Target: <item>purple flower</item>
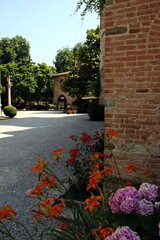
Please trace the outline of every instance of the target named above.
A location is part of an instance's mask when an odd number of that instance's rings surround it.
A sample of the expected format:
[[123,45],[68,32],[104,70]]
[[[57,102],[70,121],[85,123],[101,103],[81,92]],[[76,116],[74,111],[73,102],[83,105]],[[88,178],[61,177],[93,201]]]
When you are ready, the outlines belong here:
[[137,234],[137,233],[133,231],[127,226],[123,226],[123,227],[116,229],[116,230],[112,235],[107,237],[107,238],[104,239],[106,240],[140,240],[140,238]]
[[90,146],[94,147],[95,145],[96,147],[96,142],[92,141],[91,143],[90,141]]
[[155,201],[157,196],[158,188],[156,185],[147,183],[142,183],[139,189],[138,194],[140,198],[140,199],[145,198],[147,200],[151,201]]
[[154,210],[154,207],[152,202],[145,199],[141,199],[139,202],[139,204],[137,208],[137,213],[139,213],[144,216],[152,215]]
[[109,205],[113,214],[114,213],[121,211],[127,214],[131,213],[132,212],[137,208],[139,199],[138,195],[138,191],[134,187],[128,186],[129,187],[122,188],[117,190],[117,192],[113,194],[109,200]]

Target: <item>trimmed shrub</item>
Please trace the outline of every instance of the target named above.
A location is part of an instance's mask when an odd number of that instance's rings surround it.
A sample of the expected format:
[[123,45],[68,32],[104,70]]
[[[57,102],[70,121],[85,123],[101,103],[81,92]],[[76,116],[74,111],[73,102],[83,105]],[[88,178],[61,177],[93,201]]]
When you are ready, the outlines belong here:
[[88,114],[90,118],[90,120],[95,121],[104,121],[104,106],[98,103],[100,102],[96,101],[93,101],[89,104],[88,109]]
[[4,107],[4,114],[9,117],[11,118],[15,117],[17,113],[17,109],[15,107],[11,106],[8,106]]

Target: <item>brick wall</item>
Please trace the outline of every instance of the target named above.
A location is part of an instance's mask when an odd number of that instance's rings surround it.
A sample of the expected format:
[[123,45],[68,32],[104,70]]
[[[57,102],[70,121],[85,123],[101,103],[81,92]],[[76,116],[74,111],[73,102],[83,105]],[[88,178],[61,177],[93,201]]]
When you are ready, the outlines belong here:
[[116,159],[120,162],[122,167],[127,163],[136,163],[137,167],[140,171],[147,168],[152,169],[155,179],[160,182],[160,0],[106,0],[106,2],[101,19],[101,78],[102,92],[101,99],[105,105],[105,129],[117,129],[120,135],[115,139],[117,147],[116,150]]

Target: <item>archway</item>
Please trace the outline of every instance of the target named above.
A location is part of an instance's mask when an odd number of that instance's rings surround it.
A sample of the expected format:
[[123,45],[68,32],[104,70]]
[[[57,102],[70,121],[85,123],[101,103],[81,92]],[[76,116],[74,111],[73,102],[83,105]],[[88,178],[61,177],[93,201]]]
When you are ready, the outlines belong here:
[[67,108],[67,101],[65,96],[64,95],[60,95],[58,98],[57,103],[57,109],[60,110],[66,110]]

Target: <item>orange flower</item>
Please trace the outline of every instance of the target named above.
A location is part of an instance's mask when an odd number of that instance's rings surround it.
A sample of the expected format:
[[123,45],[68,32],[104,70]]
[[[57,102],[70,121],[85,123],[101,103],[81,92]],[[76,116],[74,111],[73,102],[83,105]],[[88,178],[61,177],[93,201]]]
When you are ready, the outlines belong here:
[[95,152],[89,156],[88,159],[91,160],[100,159],[104,159],[104,154],[100,152]]
[[32,195],[36,195],[40,196],[41,192],[42,193],[41,189],[44,188],[44,184],[41,184],[37,185],[30,191],[29,196]]
[[92,212],[94,208],[100,206],[100,202],[97,201],[99,200],[103,197],[99,195],[100,196],[94,196],[92,193],[91,197],[86,199],[85,202],[87,205],[88,206],[85,206],[84,210],[89,209],[90,212]]
[[53,197],[51,198],[47,198],[44,200],[38,203],[37,206],[43,206],[43,207],[48,209],[51,205],[52,204],[50,203],[55,201],[55,198]]
[[38,210],[34,211],[34,215],[33,213],[32,218],[36,219],[40,219],[38,218],[43,215],[43,216],[47,216],[46,215],[40,208]]
[[15,216],[16,216],[16,213],[11,206],[7,205],[5,206],[4,207],[0,209],[0,220],[4,218],[7,218],[8,220],[11,219],[11,214]]
[[60,225],[60,229],[63,230],[64,230],[68,227],[67,226],[65,223],[61,223]]
[[87,191],[91,188],[95,189],[97,187],[97,183],[99,183],[102,176],[102,171],[98,170],[97,171],[90,173],[89,180],[89,184],[87,186]]
[[30,169],[35,173],[37,172],[35,171],[40,171],[44,169],[47,165],[47,164],[43,159],[39,159],[37,164],[33,167]]
[[62,208],[62,203],[58,204],[57,204],[52,207],[50,207],[50,211],[53,216],[58,217],[60,212]]
[[93,169],[99,169],[99,168],[101,164],[102,163],[94,163],[96,164],[92,164],[91,167]]
[[147,169],[146,169],[142,172],[143,173],[141,174],[146,176],[150,174],[150,171]]
[[40,212],[39,211],[35,211],[33,215],[32,214],[32,218],[37,219],[39,219],[40,215]]
[[114,231],[115,230],[111,227],[106,228],[94,229],[92,232],[92,236],[93,236],[98,233],[99,233],[100,237],[100,239],[104,239],[108,236],[112,234]]
[[124,187],[130,186],[134,185],[130,182],[126,182],[124,185]]
[[52,151],[52,156],[54,160],[58,160],[60,156],[61,152],[65,150],[64,148],[57,148],[59,149],[54,149],[56,150]]
[[101,228],[100,231],[100,238],[103,239],[110,235],[114,232],[114,229],[110,227],[106,228]]
[[105,135],[111,138],[111,137],[116,136],[118,135],[118,131],[114,130],[105,130],[104,132],[104,136]]
[[50,188],[55,186],[56,184],[56,178],[52,177],[49,177],[49,174],[46,174],[41,180],[41,184],[45,186],[46,185]]
[[135,170],[135,164],[129,164],[125,169],[126,172],[131,173]]
[[112,169],[110,168],[104,168],[106,169],[102,170],[103,174],[110,175],[112,173]]

